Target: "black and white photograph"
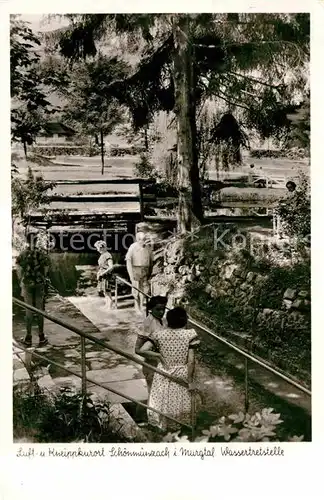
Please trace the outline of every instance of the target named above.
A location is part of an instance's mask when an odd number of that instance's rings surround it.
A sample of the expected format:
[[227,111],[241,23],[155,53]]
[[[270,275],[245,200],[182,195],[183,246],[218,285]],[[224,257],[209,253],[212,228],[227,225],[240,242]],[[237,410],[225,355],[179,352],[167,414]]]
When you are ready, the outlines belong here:
[[210,13],[110,13],[10,14],[12,282],[12,418],[14,443],[116,443],[124,449],[127,443],[206,444],[204,454],[212,453],[209,443],[222,443],[222,452],[230,456],[233,444],[258,443],[266,455],[279,453],[272,443],[312,442],[311,345],[310,44],[310,13],[246,12]]

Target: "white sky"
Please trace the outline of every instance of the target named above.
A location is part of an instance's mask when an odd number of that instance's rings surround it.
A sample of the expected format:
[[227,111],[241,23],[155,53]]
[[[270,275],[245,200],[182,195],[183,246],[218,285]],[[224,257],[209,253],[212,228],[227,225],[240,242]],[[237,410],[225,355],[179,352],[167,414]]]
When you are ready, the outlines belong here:
[[48,20],[47,15],[43,14],[21,14],[20,17],[23,20],[30,23],[30,28],[34,31],[49,31],[57,29],[68,24],[68,20],[59,19],[59,18]]

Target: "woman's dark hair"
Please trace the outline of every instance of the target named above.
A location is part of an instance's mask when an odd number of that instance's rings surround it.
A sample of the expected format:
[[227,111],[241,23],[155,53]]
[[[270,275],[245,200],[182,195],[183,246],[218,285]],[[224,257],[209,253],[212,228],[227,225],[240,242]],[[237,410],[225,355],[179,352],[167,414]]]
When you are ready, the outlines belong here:
[[155,305],[161,305],[166,306],[168,299],[167,297],[163,296],[153,296],[148,300],[146,308],[147,313],[155,307],[157,306]]
[[292,181],[288,181],[286,184],[286,188],[290,191],[294,191],[296,188],[296,183]]
[[166,316],[168,325],[171,328],[182,328],[186,326],[188,319],[186,311],[181,307],[175,307],[175,308],[169,311],[168,312]]

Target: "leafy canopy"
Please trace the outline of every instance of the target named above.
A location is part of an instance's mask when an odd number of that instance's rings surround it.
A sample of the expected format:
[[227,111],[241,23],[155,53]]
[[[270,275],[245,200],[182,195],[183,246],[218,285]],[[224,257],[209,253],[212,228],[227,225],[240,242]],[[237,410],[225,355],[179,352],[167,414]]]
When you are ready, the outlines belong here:
[[26,24],[20,20],[16,16],[12,16],[10,24],[10,43],[11,47],[10,51],[11,89],[12,104],[11,115],[11,128],[13,141],[14,140],[23,142],[26,151],[27,144],[31,145],[34,141],[45,120],[46,114],[52,112],[53,108],[47,98],[43,88],[43,83],[38,73],[37,67],[40,57],[37,48],[40,44],[39,39]]
[[114,127],[123,121],[123,110],[117,100],[107,94],[107,88],[115,79],[124,78],[127,73],[128,69],[127,65],[121,61],[100,54],[89,61],[82,61],[75,64],[69,73],[69,82],[62,90],[66,103],[63,110],[65,118],[72,123],[78,130],[88,134],[94,134],[101,130],[106,134],[110,133]]
[[[248,126],[256,129],[262,137],[277,136],[289,129],[290,123],[286,116],[288,106],[295,103],[295,99],[302,94],[307,86],[307,67],[309,55],[309,15],[305,13],[291,14],[195,14],[189,15],[190,21],[189,41],[192,48],[192,59],[197,79],[195,98],[197,104],[208,98],[221,99],[229,105],[230,111],[241,110],[242,119]],[[145,40],[145,48],[140,63],[133,74],[125,81],[114,81],[106,91],[128,106],[132,112],[135,128],[139,128],[151,120],[155,112],[162,110],[170,111],[174,109],[173,56],[175,48],[172,31],[173,23],[177,23],[177,15],[152,14],[86,15],[69,15],[71,26],[61,37],[60,46],[61,53],[71,61],[94,56],[97,50],[96,43],[108,36],[116,36],[126,32],[132,41],[137,37]]]

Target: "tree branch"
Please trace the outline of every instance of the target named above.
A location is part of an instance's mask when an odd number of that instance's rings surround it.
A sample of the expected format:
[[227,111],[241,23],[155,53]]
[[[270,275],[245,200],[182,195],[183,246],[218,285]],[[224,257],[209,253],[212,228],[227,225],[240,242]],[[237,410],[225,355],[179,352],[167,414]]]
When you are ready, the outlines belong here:
[[218,45],[212,44],[200,44],[192,43],[193,46],[200,47],[209,48],[213,49],[222,46],[226,47],[237,46],[252,45],[283,44],[290,45],[294,47],[295,48],[299,49],[298,45],[294,42],[289,41],[285,40],[259,40],[261,41],[232,42],[233,43],[217,44]]
[[275,85],[269,84],[260,80],[256,78],[241,74],[234,72],[228,71],[227,73],[232,75],[240,77],[248,80],[253,81],[260,84],[268,87],[273,88],[277,90],[280,88],[280,85]]
[[170,122],[167,126],[167,129],[170,129],[175,121],[176,119],[176,115],[174,116],[173,117]]
[[[240,89],[240,93],[241,92],[245,94],[248,95],[253,98],[262,99],[262,97],[260,96],[258,96],[247,91],[243,89]],[[232,84],[232,81],[224,74],[220,75],[226,80]],[[227,86],[225,85],[224,85],[225,87]]]
[[241,104],[234,102],[230,100],[229,96],[228,96],[221,91],[219,89],[219,93],[220,91],[222,95],[217,94],[216,92],[212,92],[212,94],[216,96],[230,104],[234,106],[240,107],[247,110],[250,110],[250,108]]

